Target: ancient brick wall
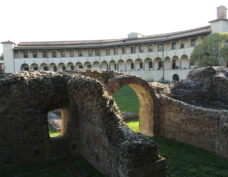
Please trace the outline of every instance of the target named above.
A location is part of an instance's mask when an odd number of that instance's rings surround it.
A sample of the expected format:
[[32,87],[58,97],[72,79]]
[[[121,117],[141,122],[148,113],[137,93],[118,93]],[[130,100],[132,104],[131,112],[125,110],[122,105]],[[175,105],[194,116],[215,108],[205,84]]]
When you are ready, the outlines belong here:
[[224,157],[228,157],[228,111],[224,110],[216,110],[203,108],[192,105],[187,104],[183,102],[175,100],[168,97],[164,96],[160,97],[161,101],[161,107],[160,122],[161,126],[160,135],[165,137],[174,139],[181,142],[194,145],[194,146],[203,148],[208,150],[213,151],[217,154]]
[[[102,82],[88,77],[81,76],[77,73],[27,72],[22,73],[16,73],[10,76],[0,79],[0,160],[0,167],[15,165],[20,165],[28,163],[44,161],[81,154],[94,166],[106,176],[115,177],[148,177],[153,176],[161,177],[166,176],[167,163],[159,154],[158,146],[150,139],[140,134],[136,134],[126,126],[114,101],[109,95]],[[47,116],[49,110],[61,109],[63,122],[62,135],[57,138],[49,138]]]

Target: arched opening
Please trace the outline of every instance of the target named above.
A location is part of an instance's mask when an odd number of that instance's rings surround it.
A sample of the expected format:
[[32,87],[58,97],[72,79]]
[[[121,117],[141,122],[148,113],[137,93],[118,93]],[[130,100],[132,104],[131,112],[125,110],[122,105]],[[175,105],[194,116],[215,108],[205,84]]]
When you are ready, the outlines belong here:
[[74,64],[71,62],[70,61],[67,65],[67,70],[72,70],[73,72],[74,68]]
[[125,122],[129,127],[133,127],[133,129],[135,132],[139,132],[139,121],[138,117],[139,111],[139,101],[137,96],[134,90],[129,86],[124,86],[118,90],[113,96],[121,112],[123,118]]
[[57,67],[55,63],[51,63],[49,66],[49,70],[55,72],[57,71]]
[[90,62],[85,62],[84,67],[88,69],[92,69],[90,68],[92,67]]
[[46,63],[42,63],[40,66],[40,70],[43,71],[48,71],[48,65]]
[[[115,98],[115,93],[121,88],[125,89],[124,85],[125,86],[129,86],[127,87],[134,90],[136,96],[137,95],[139,106],[138,110],[139,128],[139,132],[145,135],[149,136],[153,136],[155,132],[157,132],[158,127],[154,127],[154,116],[155,112],[153,111],[154,107],[154,100],[153,100],[151,92],[152,92],[150,87],[146,81],[140,80],[134,80],[133,84],[130,80],[126,80],[116,79],[118,80],[114,80],[110,81],[109,86],[110,84],[109,88],[111,89],[111,95],[114,95]],[[128,95],[130,92],[128,88],[127,90],[124,94]],[[123,97],[120,99],[124,99],[126,100],[127,99]],[[133,108],[137,111],[137,107]],[[121,109],[123,108],[120,108],[121,112],[122,111]],[[126,103],[126,105],[128,104],[130,103]]]
[[82,69],[83,67],[82,63],[81,62],[77,62],[76,65],[76,69]]
[[171,59],[168,57],[165,58],[164,69],[171,69]]
[[101,66],[102,69],[107,70],[108,70],[108,63],[106,61],[102,61]]
[[110,66],[110,71],[113,71],[117,69],[116,64],[117,63],[113,60],[111,60],[109,64]]
[[177,56],[174,56],[172,60],[172,69],[179,69],[179,63],[178,62],[179,60]]
[[58,71],[65,71],[66,69],[65,64],[63,63],[59,63],[58,66]]
[[118,71],[125,71],[125,67],[124,62],[123,60],[119,60],[117,63],[117,67]]
[[161,70],[163,67],[163,63],[161,58],[156,58],[154,62],[155,68],[155,70]]
[[29,71],[29,65],[24,63],[24,64],[21,65],[21,71]]
[[189,64],[188,57],[187,55],[183,55],[181,58],[181,69],[188,69],[189,68]]
[[179,78],[178,74],[174,74],[172,78],[173,78],[173,81],[179,81]]
[[152,70],[153,69],[153,65],[152,60],[151,58],[148,58],[144,60],[145,66],[145,70]]
[[38,71],[38,65],[39,64],[33,63],[30,68],[31,71]]
[[143,70],[143,63],[142,59],[136,59],[135,64],[135,69],[138,70]]
[[132,59],[128,59],[126,62],[126,67],[127,71],[135,70],[134,69],[134,64]]
[[100,69],[100,63],[97,61],[96,60],[93,64],[93,68],[98,69]]

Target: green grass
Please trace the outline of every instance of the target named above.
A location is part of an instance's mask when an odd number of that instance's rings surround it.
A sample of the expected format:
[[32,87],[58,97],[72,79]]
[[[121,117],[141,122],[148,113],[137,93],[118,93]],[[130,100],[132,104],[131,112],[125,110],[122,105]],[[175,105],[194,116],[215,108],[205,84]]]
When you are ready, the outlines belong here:
[[[207,151],[199,148],[172,140],[161,137],[153,137],[152,139],[158,144],[160,151],[161,155],[167,159],[168,167],[168,176],[171,177],[228,177],[228,160],[222,158],[217,156],[212,152]],[[131,120],[126,121],[127,125],[136,132],[138,132],[138,127],[139,123],[137,119]]]
[[105,177],[88,163],[85,159],[80,156],[76,156],[78,157],[74,157],[62,159],[54,161],[49,161],[47,162],[30,165],[28,165],[17,167],[1,168],[0,171],[0,177],[52,177],[73,177],[86,176],[84,175],[91,177]]
[[139,103],[138,98],[134,90],[132,89],[128,86],[123,86],[125,87],[120,88],[117,93],[113,96],[122,114],[123,113],[127,112],[138,113],[139,111]]
[[62,133],[55,130],[49,125],[48,124],[49,132],[50,137],[56,137],[60,135]]

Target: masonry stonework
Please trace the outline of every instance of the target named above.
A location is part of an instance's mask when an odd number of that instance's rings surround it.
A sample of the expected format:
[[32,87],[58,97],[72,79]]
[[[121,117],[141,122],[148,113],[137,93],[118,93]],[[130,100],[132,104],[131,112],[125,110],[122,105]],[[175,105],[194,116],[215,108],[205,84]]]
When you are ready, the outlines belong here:
[[[115,177],[145,177],[154,176],[161,177],[166,176],[167,165],[165,159],[160,156],[157,145],[150,139],[140,134],[136,134],[126,126],[114,101],[109,95],[104,86],[100,81],[74,73],[33,72],[26,72],[22,73],[16,73],[0,79],[0,119],[1,123],[0,128],[0,166],[2,167],[51,160],[80,154],[84,157],[94,166],[106,176]],[[49,110],[61,109],[63,122],[62,135],[57,138],[49,138],[47,116]]]

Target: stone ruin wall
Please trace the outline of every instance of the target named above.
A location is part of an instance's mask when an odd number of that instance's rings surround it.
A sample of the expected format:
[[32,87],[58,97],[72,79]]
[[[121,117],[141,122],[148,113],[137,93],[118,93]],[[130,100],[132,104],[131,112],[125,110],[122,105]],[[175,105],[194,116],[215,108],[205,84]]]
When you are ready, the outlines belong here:
[[173,139],[177,141],[185,143],[211,151],[214,151],[217,155],[228,158],[228,111],[224,110],[216,110],[199,107],[193,105],[187,104],[181,101],[175,100],[169,97],[165,96],[160,97],[161,104],[160,125],[161,127],[159,135],[164,137]]
[[171,138],[177,141],[193,145],[207,150],[214,151],[217,155],[228,158],[228,91],[228,68],[224,67],[207,67],[205,68],[201,68],[190,72],[187,79],[183,81],[175,83],[173,87],[169,88],[161,84],[151,84],[151,87],[156,91],[156,96],[160,103],[159,109],[160,109],[158,126],[160,126],[158,136],[163,136],[167,138]]
[[[102,173],[107,176],[114,177],[147,177],[151,176],[162,177],[166,176],[167,165],[165,159],[160,156],[157,145],[150,139],[142,135],[135,133],[126,126],[114,101],[109,95],[105,89],[103,84],[97,80],[82,76],[76,73],[28,72],[16,73],[11,76],[0,79],[0,147],[0,167],[6,166],[19,165],[56,159],[72,156],[80,154]],[[62,117],[63,121],[62,136],[55,138],[50,138],[48,130],[47,116],[47,112],[54,109],[62,109]]]

